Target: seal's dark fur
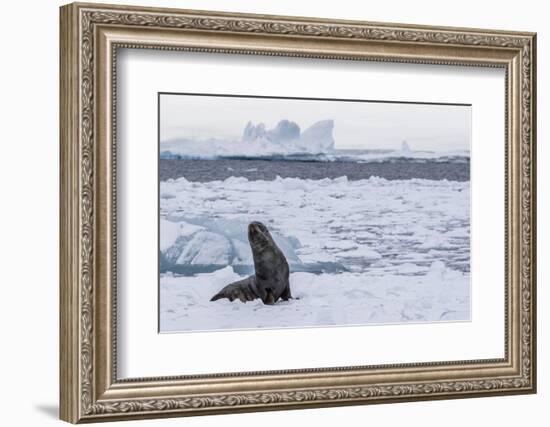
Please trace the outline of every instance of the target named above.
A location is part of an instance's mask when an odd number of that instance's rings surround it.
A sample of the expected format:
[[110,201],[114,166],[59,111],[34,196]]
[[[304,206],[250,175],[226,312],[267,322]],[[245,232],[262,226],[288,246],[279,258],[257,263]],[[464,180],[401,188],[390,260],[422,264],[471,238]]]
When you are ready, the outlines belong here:
[[232,301],[238,299],[243,302],[261,299],[264,304],[273,304],[280,299],[285,300],[292,299],[289,282],[289,268],[288,263],[283,253],[275,243],[266,226],[260,222],[251,222],[248,227],[248,238],[252,250],[255,270],[255,274],[245,279],[229,284],[212,297],[211,301],[226,298]]

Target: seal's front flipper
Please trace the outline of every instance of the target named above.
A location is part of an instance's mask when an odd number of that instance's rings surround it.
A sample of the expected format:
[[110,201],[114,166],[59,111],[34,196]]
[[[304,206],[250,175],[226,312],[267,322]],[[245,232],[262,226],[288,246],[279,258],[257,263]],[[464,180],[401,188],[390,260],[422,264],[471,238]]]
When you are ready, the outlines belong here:
[[259,297],[254,290],[254,286],[253,286],[255,278],[253,275],[247,278],[230,284],[223,288],[222,290],[212,297],[210,301],[214,301],[225,298],[229,299],[231,302],[237,299],[243,302],[251,301]]
[[284,290],[282,294],[281,295],[281,299],[284,301],[288,301],[288,300],[293,298],[291,294],[290,288],[289,284]]

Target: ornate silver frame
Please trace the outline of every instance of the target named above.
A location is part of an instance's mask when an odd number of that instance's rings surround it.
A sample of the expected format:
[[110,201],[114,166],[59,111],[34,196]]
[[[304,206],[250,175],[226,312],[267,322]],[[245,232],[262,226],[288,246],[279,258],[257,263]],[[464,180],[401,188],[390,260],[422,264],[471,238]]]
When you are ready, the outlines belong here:
[[[418,26],[347,21],[76,3],[61,7],[60,133],[61,137],[60,300],[60,349],[61,419],[74,423],[82,422],[376,403],[536,392],[536,292],[535,73],[536,37],[534,33]],[[116,379],[116,218],[115,153],[116,51],[118,47],[163,49],[340,59],[500,67],[506,69],[506,173],[504,177],[506,189],[506,284],[506,326],[504,359],[283,371],[168,378]]]

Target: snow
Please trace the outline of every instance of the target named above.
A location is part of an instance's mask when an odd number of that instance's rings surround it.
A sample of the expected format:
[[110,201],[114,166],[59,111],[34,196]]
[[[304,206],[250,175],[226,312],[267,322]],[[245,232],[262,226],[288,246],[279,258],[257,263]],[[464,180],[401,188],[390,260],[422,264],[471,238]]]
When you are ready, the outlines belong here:
[[225,267],[214,272],[188,277],[165,274],[161,276],[161,328],[162,332],[179,331],[299,327],[353,325],[412,322],[461,321],[469,320],[469,274],[455,271],[435,263],[420,275],[392,274],[388,275],[345,273],[335,275],[300,272],[290,274],[290,283],[294,299],[284,302],[279,302],[273,306],[264,305],[260,300],[244,303],[221,300],[210,302],[210,297],[227,284],[245,277],[234,272],[232,267]]
[[[272,181],[251,181],[244,177],[232,177],[223,181],[191,182],[183,178],[161,182],[161,219],[160,226],[161,274],[160,287],[161,331],[176,331],[380,323],[469,320],[469,281],[470,237],[469,210],[470,182],[439,181],[414,179],[399,181],[374,177],[350,182],[346,177],[316,180],[279,177]],[[245,304],[221,300],[213,303],[208,300],[224,286],[253,272],[252,258],[245,228],[252,221],[261,221],[266,224],[291,265],[291,289],[297,299],[267,307],[258,301]]]

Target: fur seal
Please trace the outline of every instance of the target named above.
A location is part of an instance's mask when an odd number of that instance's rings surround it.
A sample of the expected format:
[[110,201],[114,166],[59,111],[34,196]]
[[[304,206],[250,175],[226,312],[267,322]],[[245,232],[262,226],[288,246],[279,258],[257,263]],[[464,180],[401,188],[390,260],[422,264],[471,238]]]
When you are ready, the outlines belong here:
[[261,299],[264,304],[271,305],[281,299],[285,301],[292,298],[289,283],[289,268],[288,263],[283,253],[276,244],[266,226],[260,222],[251,222],[248,227],[248,238],[252,250],[255,270],[255,274],[244,279],[225,286],[222,290],[212,297],[211,301],[226,298],[232,301],[238,299],[243,302]]

